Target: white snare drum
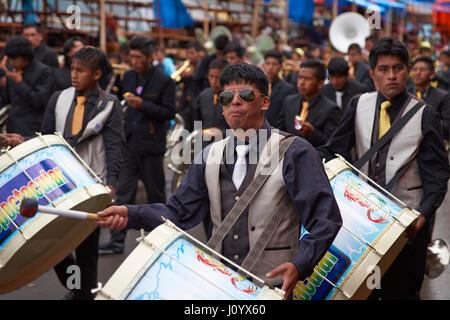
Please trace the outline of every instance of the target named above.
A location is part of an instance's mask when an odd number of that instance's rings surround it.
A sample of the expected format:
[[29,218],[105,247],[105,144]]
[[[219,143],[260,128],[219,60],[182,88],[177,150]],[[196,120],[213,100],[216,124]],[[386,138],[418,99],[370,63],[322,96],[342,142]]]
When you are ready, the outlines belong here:
[[63,209],[72,209],[91,212],[95,212],[103,209],[112,203],[110,191],[92,171],[84,163],[60,135],[56,135],[38,136],[12,149],[8,150],[0,156],[0,294],[8,292],[18,288],[38,277],[59,262],[78,246],[96,227],[94,222],[86,220],[79,220],[47,214],[37,213],[33,218],[27,219],[19,215],[19,210],[21,202],[24,197],[30,197],[38,199],[39,205],[52,206]]
[[281,290],[271,289],[267,286],[260,287],[256,285],[225,265],[217,259],[211,256],[194,244],[194,240],[189,240],[184,234],[169,221],[156,228],[144,238],[131,254],[127,258],[99,292],[96,299],[101,300],[108,299],[123,300],[233,300],[282,299],[283,295]]
[[[352,172],[349,165],[337,158],[326,163],[325,168],[343,219],[343,225],[328,251],[315,268],[312,274],[302,282],[298,282],[293,294],[293,298],[298,300],[323,299],[329,300],[340,299],[366,299],[376,285],[375,280],[379,280],[386,271],[400,252],[407,240],[404,234],[405,229],[415,222],[418,217],[418,212],[401,205],[396,201],[385,195]],[[308,235],[307,230],[303,230],[299,241]],[[379,279],[375,275],[378,270]]]

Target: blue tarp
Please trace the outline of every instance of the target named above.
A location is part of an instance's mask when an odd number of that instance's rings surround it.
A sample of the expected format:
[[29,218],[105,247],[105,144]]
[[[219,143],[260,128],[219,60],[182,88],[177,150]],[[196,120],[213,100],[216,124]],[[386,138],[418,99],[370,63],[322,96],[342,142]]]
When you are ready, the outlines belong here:
[[290,19],[295,22],[309,24],[307,25],[312,25],[313,16],[314,12],[314,0],[290,0],[289,3],[288,14]]
[[[192,26],[195,22],[190,15],[181,0],[160,0],[154,2],[154,15],[156,19],[161,18],[162,22],[162,27],[173,28],[180,28]],[[159,18],[159,12],[162,15]]]

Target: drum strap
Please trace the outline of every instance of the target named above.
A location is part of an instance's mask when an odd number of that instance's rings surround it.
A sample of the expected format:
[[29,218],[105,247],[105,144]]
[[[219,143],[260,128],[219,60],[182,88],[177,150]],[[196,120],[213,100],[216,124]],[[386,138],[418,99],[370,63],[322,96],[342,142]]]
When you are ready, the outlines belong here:
[[[253,199],[262,186],[277,166],[273,165],[263,174],[259,173],[252,181],[246,189],[214,233],[212,235],[207,244],[211,248],[217,250],[225,237]],[[280,162],[284,156],[288,148],[297,137],[291,135],[284,138],[280,143],[279,152],[275,152],[272,156],[272,158],[269,164]],[[283,206],[285,199],[283,200],[275,212],[279,212],[278,208]]]
[[358,169],[362,168],[363,165],[368,161],[385,145],[389,142],[392,138],[414,115],[421,107],[423,107],[424,103],[419,102],[396,122],[393,125],[381,138],[382,139],[377,140],[375,144],[368,150],[354,163],[354,167]]
[[251,271],[263,251],[266,247],[273,233],[283,218],[285,214],[288,210],[292,202],[287,192],[282,200],[272,215],[268,223],[256,242],[245,258],[241,265],[241,267],[247,270]]

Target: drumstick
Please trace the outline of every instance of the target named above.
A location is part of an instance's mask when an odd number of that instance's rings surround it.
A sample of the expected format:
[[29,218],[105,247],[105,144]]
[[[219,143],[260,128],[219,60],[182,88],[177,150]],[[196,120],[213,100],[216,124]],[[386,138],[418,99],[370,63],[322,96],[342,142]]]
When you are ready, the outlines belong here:
[[73,210],[58,209],[56,208],[38,205],[38,201],[33,198],[24,198],[21,203],[20,210],[20,214],[25,217],[28,218],[34,217],[37,212],[47,213],[56,215],[69,217],[79,219],[95,220],[96,221],[101,220],[105,221],[108,219],[105,217],[100,217],[94,213],[89,213],[81,211]]

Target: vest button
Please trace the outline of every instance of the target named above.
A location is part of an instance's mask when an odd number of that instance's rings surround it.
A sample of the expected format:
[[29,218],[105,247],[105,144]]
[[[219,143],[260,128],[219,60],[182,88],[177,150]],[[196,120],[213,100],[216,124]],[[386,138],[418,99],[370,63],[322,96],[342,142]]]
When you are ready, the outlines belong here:
[[376,167],[380,167],[380,163],[376,163]]
[[236,196],[235,199],[235,201],[238,201],[240,197],[238,196]]
[[234,255],[233,258],[234,260],[238,260],[239,259],[239,255]]
[[249,229],[252,231],[255,231],[256,227],[255,229],[255,226],[253,226]]
[[394,160],[394,156],[393,158],[391,155],[390,160]]
[[233,236],[234,241],[235,240],[238,240],[239,238],[239,236],[237,234]]

